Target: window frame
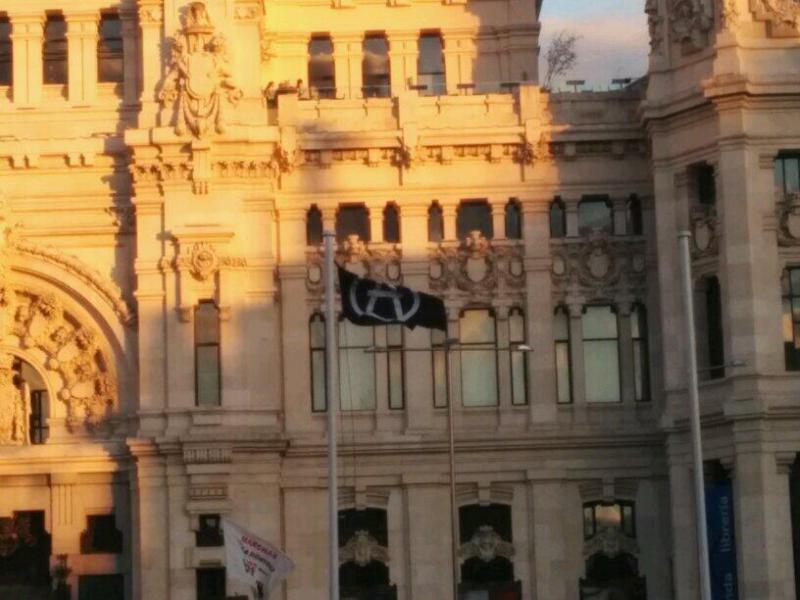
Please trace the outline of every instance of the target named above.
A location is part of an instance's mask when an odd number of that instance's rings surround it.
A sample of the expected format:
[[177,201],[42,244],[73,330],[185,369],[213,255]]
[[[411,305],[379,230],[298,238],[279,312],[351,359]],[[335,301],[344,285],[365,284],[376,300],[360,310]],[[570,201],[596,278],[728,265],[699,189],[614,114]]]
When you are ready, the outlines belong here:
[[[568,405],[574,402],[573,392],[572,353],[572,346],[570,320],[569,310],[563,305],[558,305],[554,311],[554,342],[556,381],[556,403],[562,405]],[[562,400],[561,386],[559,384],[560,377],[559,372],[559,346],[566,346],[566,365],[565,363],[567,382],[567,400]],[[558,337],[557,327],[555,321],[561,313],[566,321],[566,338]]]
[[[492,207],[487,198],[469,198],[460,200],[456,212],[456,234],[458,239],[462,240],[466,239],[470,236],[472,231],[480,231],[481,235],[488,240],[493,239],[494,233]],[[472,217],[467,214],[467,211],[479,208],[485,209],[485,215],[476,214]],[[473,217],[478,226],[467,228],[470,224],[464,220],[470,221]]]
[[[521,202],[516,198],[510,198],[504,208],[504,219],[505,239],[522,241],[524,237],[524,220]],[[511,232],[512,229],[516,231]]]
[[[345,242],[350,235],[357,235],[360,241],[367,242],[371,242],[371,236],[370,217],[369,210],[364,203],[342,203],[337,207],[335,225],[336,240],[339,242]],[[362,236],[360,231],[345,231],[346,225],[350,224],[345,222],[345,215],[349,212],[355,213],[355,211],[360,211],[363,216],[363,222],[359,224],[363,229],[364,236]]]
[[[313,33],[310,37],[307,46],[307,74],[309,91],[318,98],[327,99],[335,99],[337,92],[336,83],[335,60],[334,61],[335,52],[333,40],[329,33]],[[315,77],[312,77],[312,62],[316,59],[313,57],[324,57],[326,64],[329,56],[329,64],[324,65],[326,75],[322,77],[319,81],[326,81],[332,85],[321,87],[314,84],[319,80]],[[312,45],[316,42],[328,42],[330,45],[330,55],[323,52],[316,53],[312,52]]]
[[5,87],[9,87],[13,86],[13,53],[12,24],[8,14],[4,12],[0,12],[0,32],[6,31],[8,33],[0,36],[0,86]]
[[648,311],[643,302],[637,302],[632,305],[630,317],[631,321],[631,348],[633,355],[633,364],[634,402],[647,402],[651,400],[651,384],[649,358]]
[[[436,30],[424,30],[420,32],[418,40],[417,73],[417,85],[425,85],[425,89],[420,89],[420,94],[426,96],[439,96],[447,93],[446,79],[445,46],[445,41],[440,31]],[[440,69],[437,71],[426,71],[422,69],[423,58],[423,39],[433,39],[435,38],[439,40],[439,51]],[[429,77],[432,84],[425,83],[421,83],[424,79],[426,82]]]
[[306,211],[306,246],[319,247],[323,241],[323,235],[324,227],[322,213],[316,204],[312,204]]
[[[221,325],[219,317],[219,307],[215,301],[211,299],[199,300],[194,310],[194,336],[195,406],[197,408],[217,408],[222,406],[222,372],[221,349]],[[217,388],[217,403],[201,403],[199,357],[198,348],[212,348],[216,346]],[[216,342],[198,342],[198,322],[197,313],[201,309],[201,305],[210,305],[214,307],[216,315]]]
[[[577,206],[578,224],[578,235],[584,237],[592,235],[606,235],[610,236],[614,234],[614,210],[613,203],[607,194],[597,194],[595,195],[586,195],[582,197]],[[591,227],[583,222],[586,217],[586,213],[582,212],[582,208],[592,205],[599,205],[601,204],[605,205],[607,212],[607,222],[600,227]]]
[[[550,239],[562,239],[567,237],[566,209],[564,201],[558,195],[550,202],[549,209],[549,223]],[[558,223],[559,231],[555,231],[554,223]]]
[[394,202],[388,202],[384,207],[382,214],[382,238],[385,243],[401,243],[402,237],[400,210],[398,205]]
[[[97,79],[98,83],[106,83],[119,84],[124,82],[125,69],[124,68],[124,43],[122,30],[123,24],[119,14],[115,11],[102,11],[98,23],[97,58]],[[111,21],[117,21],[119,29],[119,37],[103,36],[103,23]],[[110,78],[104,75],[104,63],[110,63],[119,61],[118,78]],[[112,46],[118,43],[118,51],[107,47]]]
[[[41,50],[42,54],[42,85],[57,85],[64,86],[69,84],[69,56],[67,33],[67,23],[64,14],[60,11],[46,12],[43,30],[43,38]],[[63,24],[63,36],[48,38],[48,26],[56,27],[56,24]],[[60,74],[63,68],[63,81]]]
[[[597,507],[607,507],[620,506],[620,523],[619,530],[621,534],[636,540],[637,533],[636,526],[636,514],[635,501],[626,499],[615,499],[610,502],[603,500],[594,500],[583,503],[583,532],[584,540],[590,540],[598,534],[597,525]],[[590,533],[587,533],[587,510],[591,510],[592,519]],[[629,517],[625,518],[626,508],[630,510]],[[626,532],[626,522],[630,526]]]
[[[461,407],[467,409],[477,409],[498,407],[500,403],[500,373],[497,343],[498,337],[498,319],[494,307],[488,306],[470,306],[461,310],[459,314],[459,351],[461,395]],[[466,404],[466,399],[464,379],[464,352],[491,352],[493,356],[493,367],[495,384],[494,395],[494,402],[490,404]],[[493,323],[493,334],[494,339],[490,342],[472,342],[464,341],[462,322],[467,312],[487,312]],[[465,348],[474,345],[474,349]]]
[[[439,202],[435,200],[429,206],[427,214],[427,224],[428,242],[433,243],[441,243],[445,239],[444,230],[444,212]],[[436,221],[438,218],[438,228]]]
[[[584,354],[584,376],[587,404],[602,405],[620,404],[623,400],[622,381],[622,373],[621,348],[619,316],[616,306],[612,304],[604,303],[597,304],[588,304],[583,307],[582,316],[582,350]],[[608,343],[613,341],[616,346],[617,396],[616,400],[600,400],[592,399],[590,389],[588,373],[586,367],[588,362],[586,358],[588,348],[591,348],[593,343],[598,344]],[[585,325],[584,320],[588,311],[599,308],[608,308],[614,317],[614,321],[616,333],[615,337],[587,337],[585,333]]]
[[[369,32],[364,35],[362,42],[362,95],[366,98],[391,98],[391,49],[389,40],[385,32]],[[372,73],[371,69],[367,69],[367,53],[372,51],[367,48],[368,43],[374,40],[383,40],[385,47],[385,63],[386,67],[385,71]],[[383,56],[381,53],[377,56]]]
[[[509,335],[509,358],[511,402],[512,406],[526,406],[529,404],[528,391],[529,376],[528,369],[528,362],[525,351],[513,349],[515,345],[525,344],[527,329],[527,321],[524,309],[518,306],[514,306],[509,309],[508,319]],[[521,320],[521,335],[515,336],[514,330],[512,326],[512,320],[517,315]],[[521,392],[522,398],[520,402],[517,397],[517,376],[518,370],[522,370],[521,377]],[[518,360],[520,366],[516,366]],[[519,340],[514,338],[519,336]]]

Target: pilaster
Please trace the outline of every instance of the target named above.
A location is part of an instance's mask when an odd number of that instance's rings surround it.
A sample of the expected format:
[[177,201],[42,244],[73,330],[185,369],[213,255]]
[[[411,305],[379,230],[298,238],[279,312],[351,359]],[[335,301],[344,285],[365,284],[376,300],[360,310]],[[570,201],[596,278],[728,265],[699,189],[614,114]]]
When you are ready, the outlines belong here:
[[388,37],[389,45],[391,96],[398,96],[408,88],[409,83],[416,84],[419,31],[410,31],[396,32],[388,31]]
[[444,57],[446,77],[446,87],[448,95],[460,93],[459,84],[473,83],[473,62],[475,51],[474,32],[470,31],[443,29],[442,34],[444,45]]
[[13,49],[13,101],[18,108],[31,108],[40,104],[42,93],[43,67],[42,57],[44,13],[20,13],[12,12],[10,16],[12,31],[11,37]]
[[362,34],[353,33],[351,34],[334,34],[332,39],[334,47],[334,66],[337,97],[358,98],[362,97]]
[[65,11],[65,17],[67,25],[68,65],[68,100],[72,106],[87,106],[93,104],[97,95],[97,49],[99,12],[82,10],[78,12],[72,11]]

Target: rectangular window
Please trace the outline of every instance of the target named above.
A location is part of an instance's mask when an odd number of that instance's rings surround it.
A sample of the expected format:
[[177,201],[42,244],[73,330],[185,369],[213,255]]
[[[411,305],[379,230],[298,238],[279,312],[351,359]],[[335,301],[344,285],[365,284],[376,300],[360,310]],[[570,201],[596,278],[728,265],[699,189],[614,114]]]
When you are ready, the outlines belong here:
[[67,84],[68,80],[66,22],[63,15],[59,13],[48,13],[44,27],[43,60],[43,84]]
[[705,291],[706,301],[706,321],[708,348],[708,359],[710,368],[709,375],[711,379],[725,377],[724,361],[725,363],[722,319],[721,292],[718,277],[712,276],[705,279],[706,287]]
[[447,378],[448,373],[447,352],[445,347],[446,335],[443,331],[436,329],[431,329],[431,336],[432,360],[434,396],[434,407],[439,408],[448,407],[449,392]]
[[195,533],[196,541],[196,546],[201,547],[216,547],[225,545],[222,532],[220,514],[203,514],[198,516],[198,529]]
[[557,402],[565,404],[572,402],[572,394],[570,362],[570,340],[569,317],[566,309],[562,306],[557,309],[554,316],[555,355],[556,365],[557,393]]
[[196,578],[197,600],[224,600],[226,596],[226,571],[224,567],[213,567],[211,568],[200,568],[196,570]]
[[365,352],[366,348],[374,347],[374,327],[357,326],[342,318],[339,323],[339,366],[340,406],[342,411],[361,410],[371,410],[376,408],[376,373],[375,362],[378,354]]
[[694,183],[696,190],[696,199],[698,204],[704,206],[713,206],[716,202],[716,186],[714,169],[712,165],[706,164],[699,164],[692,167],[692,171],[694,176]]
[[103,13],[101,17],[98,29],[99,36],[97,53],[98,73],[98,82],[120,83],[124,80],[122,25],[119,16],[115,13]]
[[345,241],[349,235],[357,235],[361,241],[371,241],[370,230],[369,215],[365,206],[361,204],[342,204],[338,209],[336,216],[335,228],[337,241]]
[[37,390],[31,390],[30,395],[31,406],[30,423],[30,442],[35,445],[42,444],[46,441],[49,436],[49,427],[47,424],[48,415],[46,414],[47,406],[47,391],[42,388]]
[[423,95],[441,95],[446,92],[445,77],[445,68],[443,50],[443,41],[441,36],[438,32],[422,33],[419,39],[417,77],[418,86],[425,86],[420,90]]
[[459,324],[461,352],[461,384],[462,402],[465,407],[496,406],[498,402],[498,389],[496,343],[496,325],[494,312],[489,309],[469,309],[462,313]]
[[557,197],[550,205],[549,221],[550,223],[550,237],[556,239],[564,238],[566,235],[566,212],[563,202]]
[[78,578],[78,596],[79,600],[97,600],[102,598],[104,600],[124,600],[124,576],[121,574],[106,574],[104,575],[80,575]]
[[444,238],[444,222],[442,209],[437,202],[433,202],[430,207],[428,213],[428,242],[441,242]]
[[505,237],[508,239],[522,239],[522,212],[520,204],[518,200],[512,198],[506,205],[505,210]]
[[781,198],[782,199],[800,192],[800,155],[796,154],[782,154],[774,161],[775,185]]
[[459,205],[457,211],[457,235],[459,240],[463,240],[471,235],[471,231],[479,231],[486,239],[492,239],[493,235],[493,225],[491,207],[485,199],[478,199],[474,200],[463,200]]
[[309,327],[311,358],[312,384],[312,411],[317,412],[323,412],[327,410],[326,373],[325,350],[325,338],[326,334],[324,318],[320,313],[316,313],[310,318]]
[[602,403],[619,402],[621,398],[620,392],[619,350],[618,327],[616,315],[610,306],[587,306],[584,311],[582,322],[586,396],[588,402]]
[[390,91],[389,44],[384,34],[370,34],[363,40],[362,83],[362,92],[365,97],[390,97]]
[[199,302],[195,312],[195,363],[196,405],[201,407],[220,406],[221,402],[220,334],[219,312],[214,302],[210,300],[204,300]]
[[524,314],[521,309],[515,307],[510,310],[508,322],[509,330],[509,338],[512,349],[510,350],[511,364],[511,373],[512,405],[526,405],[528,401],[527,398],[527,368],[525,352],[520,350],[513,349],[524,343],[525,339],[525,321]]
[[333,43],[329,35],[313,35],[308,46],[308,79],[312,97],[327,98],[336,98],[335,72],[333,52]]
[[613,232],[613,216],[611,204],[607,196],[585,196],[578,205],[578,215],[579,235],[584,236],[597,233],[610,234]]
[[13,49],[11,37],[11,24],[9,18],[4,15],[0,15],[0,86],[8,86],[12,85],[13,77]]
[[113,514],[108,514],[104,515],[87,515],[87,527],[80,535],[81,554],[100,554],[104,553],[117,554],[122,553],[122,532],[116,528],[115,522],[115,518]]
[[387,361],[389,409],[404,409],[404,367],[403,344],[403,325],[386,325],[387,339]]
[[649,359],[648,351],[647,334],[647,314],[644,306],[638,304],[633,307],[630,317],[631,321],[631,328],[634,370],[634,380],[635,400],[640,401],[645,401],[650,399]]

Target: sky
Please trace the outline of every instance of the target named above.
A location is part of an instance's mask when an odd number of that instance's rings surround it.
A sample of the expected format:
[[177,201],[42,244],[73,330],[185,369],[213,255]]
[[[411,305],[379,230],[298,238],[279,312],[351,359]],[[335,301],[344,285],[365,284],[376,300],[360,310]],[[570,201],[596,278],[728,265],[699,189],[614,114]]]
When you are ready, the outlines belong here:
[[[542,26],[540,41],[541,51],[540,81],[545,80],[544,56],[553,36],[563,30],[580,35],[577,45],[577,63],[564,79],[584,79],[587,83],[586,87],[593,89],[608,89],[613,78],[631,77],[636,78],[645,74],[647,66],[648,43],[647,20],[644,11],[644,0],[544,0],[540,18]],[[554,84],[555,89],[564,88],[563,81]]]

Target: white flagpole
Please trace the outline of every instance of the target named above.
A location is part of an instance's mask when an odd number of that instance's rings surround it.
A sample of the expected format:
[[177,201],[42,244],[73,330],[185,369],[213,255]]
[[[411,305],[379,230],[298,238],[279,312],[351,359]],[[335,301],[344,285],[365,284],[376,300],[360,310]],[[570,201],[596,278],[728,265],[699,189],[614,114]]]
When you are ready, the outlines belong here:
[[701,600],[712,600],[711,592],[707,530],[701,431],[694,319],[689,243],[691,235],[687,230],[678,233],[682,281],[682,290],[685,312],[687,370],[691,435],[693,461],[696,522]]
[[454,408],[455,397],[453,392],[452,377],[452,345],[457,344],[459,340],[447,338],[445,342],[446,362],[446,382],[448,401],[448,422],[449,466],[450,478],[449,476],[451,520],[451,551],[453,596],[454,600],[459,600],[458,584],[459,580],[459,573],[458,550],[459,546],[458,531],[458,511],[456,493],[455,435]]
[[336,330],[335,291],[335,275],[334,250],[335,232],[325,230],[323,234],[324,247],[325,331],[326,385],[328,444],[328,468],[329,490],[328,506],[329,512],[329,600],[339,600],[338,517],[338,491],[336,421],[338,402],[338,370]]

